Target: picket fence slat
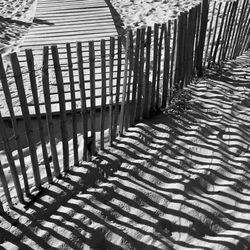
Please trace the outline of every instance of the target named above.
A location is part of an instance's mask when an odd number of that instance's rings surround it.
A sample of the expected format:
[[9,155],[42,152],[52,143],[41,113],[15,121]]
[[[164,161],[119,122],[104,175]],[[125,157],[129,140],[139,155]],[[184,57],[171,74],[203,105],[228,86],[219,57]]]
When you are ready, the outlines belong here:
[[96,151],[96,110],[95,90],[95,59],[94,42],[92,41],[90,42],[89,43],[89,58],[90,76],[90,101],[91,105],[90,112],[91,130],[91,141],[92,139],[91,146],[91,155],[95,155]]
[[170,51],[170,39],[171,25],[171,21],[169,20],[167,25],[164,26],[165,31],[164,42],[164,64],[163,77],[162,96],[162,101],[161,106],[162,108],[166,108],[168,98],[169,84],[169,71],[170,61],[169,63],[170,57],[169,53]]
[[127,85],[128,67],[129,54],[127,53],[129,46],[130,42],[130,38],[129,34],[127,34],[126,41],[126,46],[125,51],[126,53],[124,73],[123,85],[122,98],[121,107],[121,111],[119,127],[119,133],[122,137],[123,133],[124,123],[125,121],[124,116],[126,112],[126,108],[128,108],[128,106],[126,102],[126,97]]
[[84,74],[83,67],[82,45],[82,43],[81,42],[77,42],[77,59],[78,67],[79,81],[81,96],[81,106],[82,126],[82,130],[84,142],[83,145],[83,160],[87,161],[88,157],[88,122],[86,101],[85,84]]
[[114,130],[113,134],[115,138],[117,135],[117,130],[119,115],[120,97],[120,93],[121,77],[122,55],[122,39],[120,35],[118,38],[117,44],[118,42],[118,49],[117,66],[116,87],[115,102],[114,119]]
[[4,67],[2,57],[0,54],[0,64],[1,80],[2,86],[4,93],[5,96],[5,100],[7,104],[13,128],[14,136],[17,147],[18,154],[19,158],[20,166],[23,178],[24,186],[26,194],[26,196],[29,196],[30,194],[30,190],[27,176],[23,153],[22,148],[20,137],[17,126],[17,123],[13,107],[12,102],[12,100],[8,84]]
[[50,183],[52,183],[53,179],[50,167],[49,159],[47,150],[46,146],[44,128],[42,124],[42,120],[40,110],[38,94],[37,89],[37,84],[35,72],[34,63],[34,59],[32,50],[26,50],[26,55],[29,72],[30,78],[31,89],[33,97],[34,106],[35,106],[36,115],[36,119],[38,123],[39,131],[43,155],[43,158],[47,175],[48,181]]
[[36,146],[34,140],[33,134],[33,130],[31,126],[31,121],[25,92],[24,87],[20,65],[16,53],[12,53],[14,54],[11,54],[11,62],[15,80],[19,97],[22,112],[25,125],[25,127],[26,135],[29,146],[32,165],[35,183],[36,187],[40,188],[41,184],[41,180],[38,162],[36,151]]
[[100,147],[102,151],[104,148],[104,136],[105,120],[106,102],[106,62],[105,43],[105,39],[101,40],[101,56],[102,60],[101,65],[102,83],[102,92],[101,105],[101,109],[100,126]]
[[109,67],[109,123],[108,121],[109,127],[109,146],[112,146],[114,137],[113,134],[113,96],[113,90],[114,72],[114,58],[115,54],[114,53],[115,43],[115,39],[114,37],[110,37],[110,48]]
[[[141,120],[142,118],[142,109],[141,107],[143,106],[142,103],[143,83],[144,77],[144,53],[145,35],[145,28],[144,26],[141,30],[140,49],[139,63],[138,82],[137,99],[137,103],[135,111],[135,122],[137,122]],[[126,70],[125,71],[126,73]]]
[[24,203],[23,193],[21,187],[20,182],[17,171],[14,159],[13,158],[11,150],[7,136],[5,126],[2,118],[1,111],[0,114],[0,127],[1,135],[3,143],[4,150],[6,154],[7,159],[9,164],[10,169],[14,184],[17,194],[18,198],[21,203]]
[[70,87],[71,101],[71,105],[72,123],[72,133],[74,157],[74,165],[77,166],[79,165],[78,145],[77,130],[77,122],[76,105],[75,88],[74,84],[75,80],[74,79],[74,75],[72,59],[72,53],[71,46],[68,42],[66,45],[67,56],[68,64],[69,77]]
[[133,65],[134,65],[133,70],[133,80],[132,93],[132,97],[130,113],[131,114],[130,119],[130,124],[132,127],[135,123],[135,111],[134,113],[136,106],[136,97],[138,81],[139,63],[140,45],[141,30],[139,29],[137,29],[136,34],[136,41],[134,54],[134,58]]
[[127,106],[125,110],[125,122],[124,120],[125,126],[125,131],[127,131],[129,126],[130,126],[131,112],[130,114],[131,106],[131,102],[132,82],[134,65],[133,60],[133,34],[132,30],[129,30],[128,33],[129,38],[128,52],[127,50],[128,56],[128,64],[129,62],[128,68],[129,66],[128,71],[129,69],[127,84],[127,97],[126,95],[127,101]]
[[145,73],[144,86],[145,84],[144,91],[144,116],[145,118],[149,118],[150,108],[149,102],[150,98],[150,91],[148,91],[150,88],[150,82],[149,78],[150,74],[150,68],[151,50],[151,41],[152,29],[150,26],[147,28],[146,47],[146,53],[145,64],[146,62],[145,69]]
[[51,104],[50,95],[49,74],[48,68],[49,50],[47,46],[46,45],[43,49],[43,60],[42,77],[42,81],[43,87],[44,97],[46,112],[46,116],[48,131],[50,143],[51,154],[53,163],[54,171],[54,176],[58,178],[61,176],[57,150],[56,145],[55,138],[54,125],[52,115]]
[[154,43],[153,52],[153,61],[152,78],[151,96],[150,103],[151,103],[150,108],[150,115],[152,115],[155,113],[155,109],[156,91],[157,73],[158,66],[157,68],[158,60],[158,56],[159,36],[159,24],[155,24],[154,27],[154,38],[153,45]]
[[68,172],[69,170],[69,154],[68,137],[68,133],[66,123],[67,123],[66,112],[65,102],[64,85],[61,67],[60,64],[58,50],[57,46],[51,46],[52,55],[54,67],[55,74],[56,76],[56,80],[58,92],[60,111],[60,126],[62,139],[63,153],[63,160],[64,172]]

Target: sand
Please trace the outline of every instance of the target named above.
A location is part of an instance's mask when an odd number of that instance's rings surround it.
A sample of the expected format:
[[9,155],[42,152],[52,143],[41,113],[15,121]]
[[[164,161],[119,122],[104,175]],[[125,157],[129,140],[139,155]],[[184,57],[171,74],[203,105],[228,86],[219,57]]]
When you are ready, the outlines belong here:
[[6,69],[9,63],[9,54],[14,52],[18,52],[20,46],[22,42],[32,25],[35,14],[37,4],[37,0],[0,0],[0,54],[2,54],[5,64]]
[[[12,219],[8,216],[1,217],[0,246],[4,249],[14,249],[18,247],[22,249],[225,249],[250,249],[250,206],[249,201],[250,180],[248,164],[249,160],[249,128],[250,92],[249,88],[250,70],[250,51],[236,60],[226,64],[218,71],[207,72],[207,77],[191,85],[176,98],[174,106],[152,119],[138,124],[129,130],[126,136],[117,140],[114,146],[97,155],[92,163],[85,163],[80,167],[72,167],[70,173],[62,179],[45,187],[35,200],[24,207],[19,204],[16,209],[8,212]],[[62,161],[62,152],[60,141],[58,141],[59,157]],[[79,149],[83,146],[79,140]],[[73,153],[71,147],[71,158]]]
[[110,2],[120,16],[121,20],[125,29],[132,28],[132,29],[140,27],[147,25],[153,27],[155,23],[163,23],[170,19],[174,19],[182,12],[188,11],[191,8],[199,4],[202,1],[198,0],[189,1],[183,0],[110,0]]
[[[250,85],[250,51],[236,60],[229,62],[215,71],[208,71],[206,76],[191,85],[178,95],[170,109],[152,119],[136,125],[122,138],[118,139],[113,147],[99,153],[91,163],[84,163],[79,167],[71,167],[71,171],[63,178],[50,185],[46,184],[33,201],[24,206],[16,202],[15,210],[10,210],[3,204],[8,213],[0,217],[0,248],[7,249],[153,249],[250,249],[250,205],[249,201],[250,179],[248,166],[250,157],[249,152],[250,139],[249,135]],[[7,165],[2,152],[0,152],[10,189],[14,191]],[[28,176],[32,182],[32,173],[28,149],[25,149]],[[62,146],[59,136],[57,146],[60,161],[62,161]],[[38,146],[38,156],[41,169],[44,169],[41,151]],[[70,159],[73,166],[73,148],[70,140]],[[79,151],[81,154],[82,144],[81,135],[79,135]],[[59,121],[54,129],[59,132]]]

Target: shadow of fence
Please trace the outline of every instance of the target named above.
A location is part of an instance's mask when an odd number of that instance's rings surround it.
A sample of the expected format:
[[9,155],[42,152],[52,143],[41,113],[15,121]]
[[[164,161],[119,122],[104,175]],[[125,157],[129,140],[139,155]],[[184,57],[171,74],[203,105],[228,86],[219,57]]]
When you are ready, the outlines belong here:
[[[152,27],[143,27],[135,31],[129,30],[125,36],[111,37],[109,41],[102,40],[95,42],[91,41],[84,47],[81,42],[77,42],[73,52],[71,44],[66,44],[64,53],[59,52],[56,46],[44,47],[41,66],[37,67],[32,50],[26,50],[26,77],[24,82],[24,70],[21,66],[16,53],[10,54],[11,71],[7,76],[2,58],[0,60],[0,66],[1,86],[8,111],[8,116],[11,121],[10,130],[12,135],[8,136],[6,117],[0,115],[1,147],[9,169],[19,201],[23,203],[32,194],[31,189],[34,185],[39,189],[44,182],[52,182],[54,177],[61,178],[62,174],[68,172],[72,163],[70,159],[69,139],[72,139],[74,165],[78,165],[82,161],[89,161],[99,150],[104,150],[107,146],[113,146],[113,142],[117,136],[122,136],[128,129],[144,119],[150,118],[170,105],[175,95],[191,83],[194,78],[202,76],[204,69],[209,68],[215,64],[219,65],[227,59],[235,58],[240,55],[248,48],[250,29],[250,6],[247,0],[240,0],[232,2],[211,2],[210,7],[207,0],[203,0],[201,4],[180,15],[175,19],[163,24],[156,24]],[[2,164],[0,162],[0,176],[4,193],[9,206],[14,207]],[[26,141],[25,145],[29,148],[30,164],[33,170],[32,179],[27,175],[25,157],[20,133],[24,133]],[[18,93],[18,109],[13,105],[12,90],[9,81],[14,83],[14,92]],[[43,159],[42,164],[38,160],[38,149],[34,134],[39,134],[40,152]],[[58,114],[60,126],[55,127],[53,115]],[[18,121],[22,117],[24,130],[20,132],[18,128]],[[58,137],[59,132],[61,143],[61,156],[59,160]],[[13,159],[13,149],[17,150],[18,160]],[[27,85],[30,93],[31,102],[27,101]],[[32,127],[32,120],[35,116],[36,130]],[[77,61],[72,61],[72,53],[76,53]],[[44,168],[45,178],[41,178],[41,168]],[[52,57],[53,65],[49,65],[49,57]],[[81,130],[81,144],[77,132]],[[126,39],[123,47],[121,39]],[[70,83],[65,85],[65,78]],[[108,137],[108,144],[104,143]]]

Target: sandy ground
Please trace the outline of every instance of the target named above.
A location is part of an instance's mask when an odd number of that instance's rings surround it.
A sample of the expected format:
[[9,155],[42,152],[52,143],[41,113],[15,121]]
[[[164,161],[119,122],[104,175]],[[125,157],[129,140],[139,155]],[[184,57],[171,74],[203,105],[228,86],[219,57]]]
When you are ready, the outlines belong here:
[[29,30],[32,25],[33,20],[35,15],[37,0],[0,0],[0,54],[2,54],[4,60],[8,65],[9,61],[8,55],[13,52],[17,52],[25,36]]
[[[0,216],[0,249],[134,249],[240,249],[250,249],[250,205],[249,201],[250,179],[248,167],[249,161],[250,92],[249,88],[250,70],[250,51],[234,61],[229,62],[214,71],[207,72],[207,77],[194,83],[177,98],[173,107],[149,121],[145,121],[130,129],[126,136],[116,141],[114,147],[99,153],[92,163],[85,163],[78,167],[72,167],[70,174],[50,185],[46,185],[35,198],[24,206],[17,203],[14,210],[8,210],[6,215]],[[1,159],[10,189],[14,191],[6,159],[1,151]],[[32,181],[32,173],[29,154],[29,150],[25,149],[25,158],[29,180]],[[62,146],[59,137],[57,144],[60,162],[62,160]],[[38,147],[40,167],[43,172],[44,170],[40,147]],[[70,145],[70,158],[73,163],[72,141]],[[81,154],[82,140],[79,136],[79,151]],[[136,21],[143,23],[138,19],[128,24],[137,26]],[[133,9],[132,1],[128,1],[128,7]],[[18,160],[16,156],[16,162],[19,173]],[[139,5],[142,1],[134,1]],[[163,3],[155,1],[151,4]],[[54,126],[59,126],[59,122]]]
[[250,70],[250,51],[233,62],[229,62],[215,72],[208,72],[207,77],[193,84],[178,97],[173,108],[149,121],[145,121],[130,129],[126,136],[119,139],[113,147],[99,154],[93,163],[84,164],[80,167],[74,167],[66,177],[49,186],[40,193],[35,200],[24,207],[20,205],[13,211],[8,211],[14,220],[7,216],[1,217],[0,246],[4,249],[66,249],[250,249],[250,205],[249,201],[250,179],[248,166],[249,162],[249,130],[250,92],[249,88]]
[[108,0],[116,10],[120,16],[123,22],[124,28],[135,28],[140,27],[145,25],[153,27],[155,23],[163,23],[170,19],[173,19],[180,14],[179,13],[187,11],[201,2],[201,0],[194,0],[190,1],[184,0]]

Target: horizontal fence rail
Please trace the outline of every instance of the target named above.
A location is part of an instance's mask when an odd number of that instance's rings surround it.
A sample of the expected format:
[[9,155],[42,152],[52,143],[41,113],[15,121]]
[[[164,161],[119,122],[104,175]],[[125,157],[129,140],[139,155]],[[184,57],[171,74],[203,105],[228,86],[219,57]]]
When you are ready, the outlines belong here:
[[[87,45],[79,42],[75,44],[66,44],[64,52],[58,50],[57,46],[44,47],[42,62],[38,66],[35,61],[34,51],[26,50],[26,66],[19,61],[16,53],[11,55],[11,70],[6,74],[2,57],[0,59],[1,90],[4,96],[9,118],[11,122],[11,129],[7,129],[8,120],[0,114],[0,148],[4,156],[0,161],[0,177],[1,183],[0,190],[5,196],[5,200],[0,201],[0,213],[4,212],[3,202],[7,201],[9,207],[13,207],[11,191],[4,172],[10,169],[14,189],[20,202],[24,203],[25,197],[29,197],[34,186],[39,189],[45,182],[53,183],[53,178],[60,178],[62,174],[69,171],[71,165],[80,166],[81,161],[89,161],[99,150],[103,150],[107,146],[112,146],[116,137],[125,133],[128,128],[145,118],[149,118],[156,114],[159,110],[167,108],[176,94],[191,83],[194,77],[202,76],[203,70],[210,67],[214,64],[220,64],[227,59],[232,59],[243,53],[248,47],[250,39],[250,5],[248,0],[240,0],[224,2],[210,1],[204,0],[201,4],[181,14],[177,18],[162,24],[156,24],[152,27],[143,27],[134,31],[129,30],[125,37],[112,37],[108,40],[90,41]],[[10,82],[15,82],[14,87],[18,94],[19,116],[14,104],[10,88]],[[28,147],[30,161],[27,162],[25,147]],[[19,125],[20,113],[23,123],[22,133]],[[70,158],[70,151],[73,147],[73,158]],[[25,171],[31,165],[32,173]]]

